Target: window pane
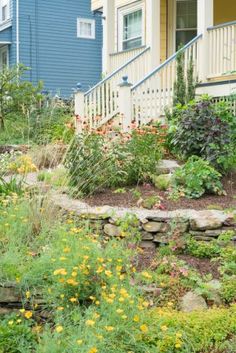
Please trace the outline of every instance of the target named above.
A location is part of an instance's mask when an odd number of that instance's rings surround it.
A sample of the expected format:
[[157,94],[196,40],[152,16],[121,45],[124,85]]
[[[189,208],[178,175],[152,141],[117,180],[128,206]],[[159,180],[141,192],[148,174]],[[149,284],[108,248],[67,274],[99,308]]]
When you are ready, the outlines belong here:
[[91,37],[92,35],[92,27],[91,23],[84,22],[80,22],[80,35],[86,37]]
[[2,66],[5,67],[7,66],[7,52],[3,52],[2,55]]
[[130,40],[123,42],[123,50],[132,49],[132,48],[136,48],[142,45],[142,39],[141,37],[139,38]]
[[182,31],[177,31],[176,34],[176,49],[177,49],[181,46],[185,45],[186,44],[194,38],[197,34],[197,30],[188,30],[184,31],[184,30]]
[[142,35],[142,10],[139,10],[124,16],[124,22],[123,35],[123,39],[126,40],[133,38],[138,37]]
[[177,12],[176,25],[177,29],[197,28],[197,0],[178,0],[177,3]]
[[6,5],[2,7],[2,21],[5,21],[7,18],[7,5]]

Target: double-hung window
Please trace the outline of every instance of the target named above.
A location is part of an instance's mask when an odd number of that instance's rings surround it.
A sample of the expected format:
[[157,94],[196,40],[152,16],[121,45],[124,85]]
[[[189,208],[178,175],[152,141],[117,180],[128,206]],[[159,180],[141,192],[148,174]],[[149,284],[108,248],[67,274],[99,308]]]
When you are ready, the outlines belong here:
[[77,37],[80,38],[91,39],[95,39],[95,20],[91,19],[82,18],[78,18],[77,21]]
[[9,21],[10,15],[10,0],[0,0],[0,22],[3,23],[7,21],[8,19]]
[[8,55],[8,50],[7,46],[3,46],[5,47],[0,48],[0,70],[1,72],[4,68],[8,67],[8,60],[9,62]]
[[180,45],[184,45],[186,44],[197,35],[197,0],[177,0],[176,5],[176,49],[178,49]]
[[121,10],[119,14],[119,50],[126,50],[135,48],[139,47],[143,45],[143,39],[144,35],[143,34],[144,30],[143,21],[143,8],[140,6],[135,8],[126,10]]

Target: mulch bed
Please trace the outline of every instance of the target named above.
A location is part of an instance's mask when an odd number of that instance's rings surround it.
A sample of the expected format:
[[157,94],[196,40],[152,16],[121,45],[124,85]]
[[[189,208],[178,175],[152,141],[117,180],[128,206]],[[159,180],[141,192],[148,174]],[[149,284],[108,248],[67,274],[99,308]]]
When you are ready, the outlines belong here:
[[[218,269],[220,265],[219,260],[213,260],[206,258],[199,258],[188,255],[176,255],[178,259],[185,261],[189,267],[195,270],[202,276],[206,275],[211,274],[213,279],[220,279],[220,274]],[[135,259],[135,265],[138,272],[148,269],[155,270],[157,261],[157,254],[158,248],[157,250],[153,249],[145,249],[139,253],[138,258]]]
[[[135,187],[135,190],[138,190],[141,194],[142,199],[146,199],[152,196],[159,195],[162,199],[162,209],[169,211],[179,209],[193,209],[197,210],[206,209],[218,209],[222,210],[230,208],[236,208],[236,176],[232,174],[231,176],[224,178],[223,183],[224,189],[227,194],[226,196],[208,195],[203,196],[199,199],[190,199],[182,198],[177,201],[169,200],[167,192],[159,191],[153,186],[148,184]],[[122,207],[128,207],[130,208],[135,207],[139,204],[138,200],[134,196],[132,190],[134,190],[134,186],[133,188],[126,188],[126,193],[115,193],[114,190],[106,189],[92,196],[86,198],[85,202],[92,206],[105,206],[103,205]]]
[[218,279],[220,278],[220,274],[218,269],[220,265],[219,261],[215,260],[211,260],[206,258],[199,258],[193,257],[189,255],[178,255],[178,258],[184,261],[188,264],[189,267],[191,267],[199,272],[201,276],[204,276],[208,274],[211,274],[214,279]]

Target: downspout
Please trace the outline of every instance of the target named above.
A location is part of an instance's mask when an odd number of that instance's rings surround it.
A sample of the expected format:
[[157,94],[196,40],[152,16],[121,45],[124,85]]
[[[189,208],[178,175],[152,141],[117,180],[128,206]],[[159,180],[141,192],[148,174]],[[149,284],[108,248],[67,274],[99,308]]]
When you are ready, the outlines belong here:
[[19,34],[19,0],[16,0],[16,64],[19,65],[20,61],[20,51]]

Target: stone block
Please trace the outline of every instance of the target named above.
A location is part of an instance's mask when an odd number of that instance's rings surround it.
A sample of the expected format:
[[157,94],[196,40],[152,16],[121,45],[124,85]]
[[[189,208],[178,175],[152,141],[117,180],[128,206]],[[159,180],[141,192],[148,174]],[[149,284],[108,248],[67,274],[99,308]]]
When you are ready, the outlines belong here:
[[154,233],[165,233],[169,231],[170,229],[170,228],[169,224],[162,222],[151,222],[151,221],[143,225],[143,229],[147,232]]

